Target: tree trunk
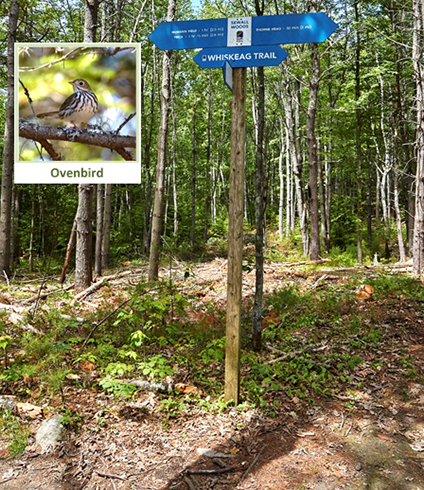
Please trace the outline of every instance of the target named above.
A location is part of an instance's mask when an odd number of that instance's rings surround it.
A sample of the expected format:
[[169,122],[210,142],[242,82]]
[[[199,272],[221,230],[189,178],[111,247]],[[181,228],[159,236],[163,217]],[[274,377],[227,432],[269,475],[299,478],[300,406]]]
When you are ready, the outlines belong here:
[[293,112],[293,97],[291,93],[290,84],[287,76],[283,67],[281,67],[284,87],[282,95],[285,113],[287,132],[288,136],[287,140],[287,149],[290,153],[290,164],[294,177],[296,202],[297,210],[299,218],[304,254],[308,256],[309,250],[309,237],[306,213],[305,199],[303,189],[302,165],[299,145],[296,143],[296,118]]
[[13,125],[14,121],[14,43],[16,40],[16,35],[19,12],[18,0],[10,0],[7,57],[7,78],[8,96],[6,106],[6,115],[3,154],[3,159],[0,204],[0,276],[9,275],[12,267],[11,260],[11,229],[12,207],[13,168],[14,162],[14,129]]
[[[356,155],[357,159],[356,192],[357,233],[357,260],[359,264],[362,264],[363,257],[362,244],[362,182],[361,178],[362,166],[362,147],[361,143],[362,125],[362,114],[360,106],[361,87],[360,82],[360,66],[361,44],[359,29],[357,29],[356,40],[355,69],[355,98],[357,106],[356,109]],[[358,26],[359,24],[359,12],[358,1],[356,1],[354,5],[355,13],[355,19]]]
[[91,43],[96,41],[96,36],[98,21],[98,0],[85,0],[85,11],[84,34],[84,43]]
[[102,250],[103,218],[103,184],[99,183],[97,185],[97,197],[96,230],[95,255],[95,276],[100,277],[102,273]]
[[311,245],[310,256],[311,260],[318,260],[321,254],[320,249],[319,211],[318,200],[318,172],[317,149],[317,144],[315,131],[315,127],[317,104],[319,84],[320,68],[320,61],[317,43],[311,44],[312,52],[312,72],[309,87],[309,102],[306,126],[308,144],[309,176],[310,206],[311,238]]
[[178,223],[179,225],[178,216],[178,197],[177,182],[176,169],[177,165],[176,156],[177,132],[176,125],[177,127],[177,121],[175,112],[173,109],[172,114],[173,121],[172,140],[172,183],[173,205],[173,228],[174,240],[178,239],[177,238],[178,232]]
[[423,48],[424,8],[424,0],[413,0],[413,16],[414,20],[413,37],[413,50],[412,54],[415,80],[416,84],[416,104],[417,118],[416,141],[416,188],[415,211],[414,236],[413,257],[413,269],[416,274],[421,275],[424,265],[424,71],[422,63]]
[[64,264],[62,270],[60,279],[60,283],[63,284],[65,280],[68,267],[73,247],[75,243],[77,225],[77,221],[75,217],[73,224],[73,225],[68,243],[65,257]]
[[75,291],[79,292],[89,287],[92,281],[92,265],[91,261],[92,255],[92,217],[93,185],[79,184],[79,202],[76,219],[77,225],[76,267],[75,278]]
[[[165,51],[163,55],[162,95],[161,110],[161,117],[158,138],[158,153],[156,175],[156,185],[154,199],[151,242],[148,275],[150,280],[157,280],[158,276],[160,251],[161,249],[161,236],[163,213],[165,174],[169,111],[171,92],[170,81],[171,83],[171,70],[170,63],[171,51]],[[176,4],[176,0],[169,0],[167,16],[167,22],[172,22],[175,16]]]
[[[92,253],[91,249],[92,243],[92,221],[93,185],[80,184],[78,188],[78,207],[76,220],[77,222],[77,235],[75,278],[75,288],[77,292],[90,286],[92,279]],[[85,7],[84,42],[89,43],[95,42],[96,37],[98,10],[98,0],[86,0]]]
[[197,99],[195,99],[193,107],[192,120],[192,162],[191,185],[191,222],[190,245],[190,249],[193,254],[195,247],[195,237],[196,215],[196,181],[197,179],[196,170],[196,111]]
[[255,250],[255,292],[254,305],[252,315],[252,337],[253,349],[258,352],[262,347],[262,329],[263,307],[264,268],[265,228],[265,218],[267,187],[267,174],[265,165],[264,146],[265,106],[265,80],[263,67],[258,67],[257,71],[258,77],[257,125],[256,155],[255,158],[255,215],[256,227]]
[[212,70],[209,70],[208,85],[208,112],[207,135],[206,162],[206,177],[207,187],[205,199],[205,217],[203,235],[203,242],[206,243],[208,239],[211,217],[211,206],[213,182],[211,164],[212,131],[213,119],[212,96]]
[[[278,221],[279,237],[281,241],[283,238],[283,233],[284,211],[284,182],[283,161],[284,155],[286,151],[284,137],[284,127],[282,121],[280,125],[281,127],[281,145],[278,163],[279,187],[279,202],[278,213],[279,219]],[[286,215],[286,220],[288,220],[287,216],[290,211],[288,204],[288,200],[287,198]],[[286,170],[287,174],[289,172],[287,168]],[[287,189],[287,193],[290,191]]]
[[102,242],[102,270],[106,270],[109,266],[110,258],[110,240],[111,224],[112,192],[112,184],[106,184],[105,192],[104,213],[103,225]]

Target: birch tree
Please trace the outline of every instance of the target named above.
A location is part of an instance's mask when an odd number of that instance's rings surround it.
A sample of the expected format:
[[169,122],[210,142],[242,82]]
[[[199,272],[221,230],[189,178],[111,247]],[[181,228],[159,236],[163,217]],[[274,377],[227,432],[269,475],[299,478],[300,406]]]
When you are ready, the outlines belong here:
[[423,52],[424,6],[424,0],[413,0],[413,45],[412,58],[414,71],[416,90],[416,122],[417,120],[415,145],[416,157],[416,189],[415,212],[414,236],[413,255],[413,266],[415,273],[421,275],[424,265],[424,69],[422,60]]

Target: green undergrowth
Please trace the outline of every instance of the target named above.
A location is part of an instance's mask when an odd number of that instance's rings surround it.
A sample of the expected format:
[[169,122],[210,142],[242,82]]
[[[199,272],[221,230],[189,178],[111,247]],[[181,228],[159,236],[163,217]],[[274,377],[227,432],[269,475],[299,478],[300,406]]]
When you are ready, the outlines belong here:
[[7,448],[8,454],[9,457],[13,458],[20,455],[24,450],[28,442],[30,431],[27,424],[23,424],[20,418],[7,410],[0,410],[0,443],[4,444]]
[[[141,283],[116,299],[106,292],[102,308],[82,321],[76,317],[65,318],[59,310],[37,313],[32,323],[43,335],[11,326],[0,316],[0,356],[7,360],[0,369],[2,393],[13,394],[36,402],[47,397],[60,403],[66,400],[66,384],[112,393],[117,398],[135,397],[138,388],[127,381],[134,379],[158,382],[167,381],[197,387],[197,394],[160,394],[159,410],[166,413],[166,420],[191,409],[222,410],[227,406],[221,401],[224,387],[225,339],[225,313],[214,304],[199,305],[198,297],[166,281],[155,284]],[[413,302],[415,310],[420,311],[424,295],[422,284],[412,278],[401,275],[381,276],[315,285],[315,279],[283,287],[266,297],[263,327],[263,349],[261,353],[252,352],[250,342],[250,307],[244,307],[242,328],[241,397],[246,406],[256,406],[273,416],[293,399],[313,404],[322,397],[331,397],[352,388],[357,371],[363,369],[385,369],[389,363],[378,353],[390,339],[386,336],[387,323],[402,301]],[[413,358],[400,354],[397,367],[407,375],[417,378]],[[371,285],[375,292],[365,304],[356,298],[356,289],[362,282]],[[131,300],[118,309],[129,293]],[[401,328],[409,329],[407,322]]]

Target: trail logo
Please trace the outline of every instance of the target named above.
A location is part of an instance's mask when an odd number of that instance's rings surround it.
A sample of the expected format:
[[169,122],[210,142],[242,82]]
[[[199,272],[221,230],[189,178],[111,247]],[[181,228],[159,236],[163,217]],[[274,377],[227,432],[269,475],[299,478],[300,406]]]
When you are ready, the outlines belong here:
[[251,46],[252,30],[252,17],[242,17],[240,18],[229,18],[227,21],[227,47]]

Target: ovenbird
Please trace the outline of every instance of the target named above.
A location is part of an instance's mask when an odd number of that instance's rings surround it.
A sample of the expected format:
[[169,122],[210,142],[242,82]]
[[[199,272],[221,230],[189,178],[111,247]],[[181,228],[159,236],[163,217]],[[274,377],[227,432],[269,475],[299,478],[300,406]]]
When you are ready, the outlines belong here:
[[98,100],[95,94],[92,90],[88,82],[82,79],[77,79],[69,83],[73,86],[74,93],[65,100],[58,111],[44,113],[38,114],[37,118],[57,118],[76,126],[83,124],[87,125],[88,122],[98,110]]

